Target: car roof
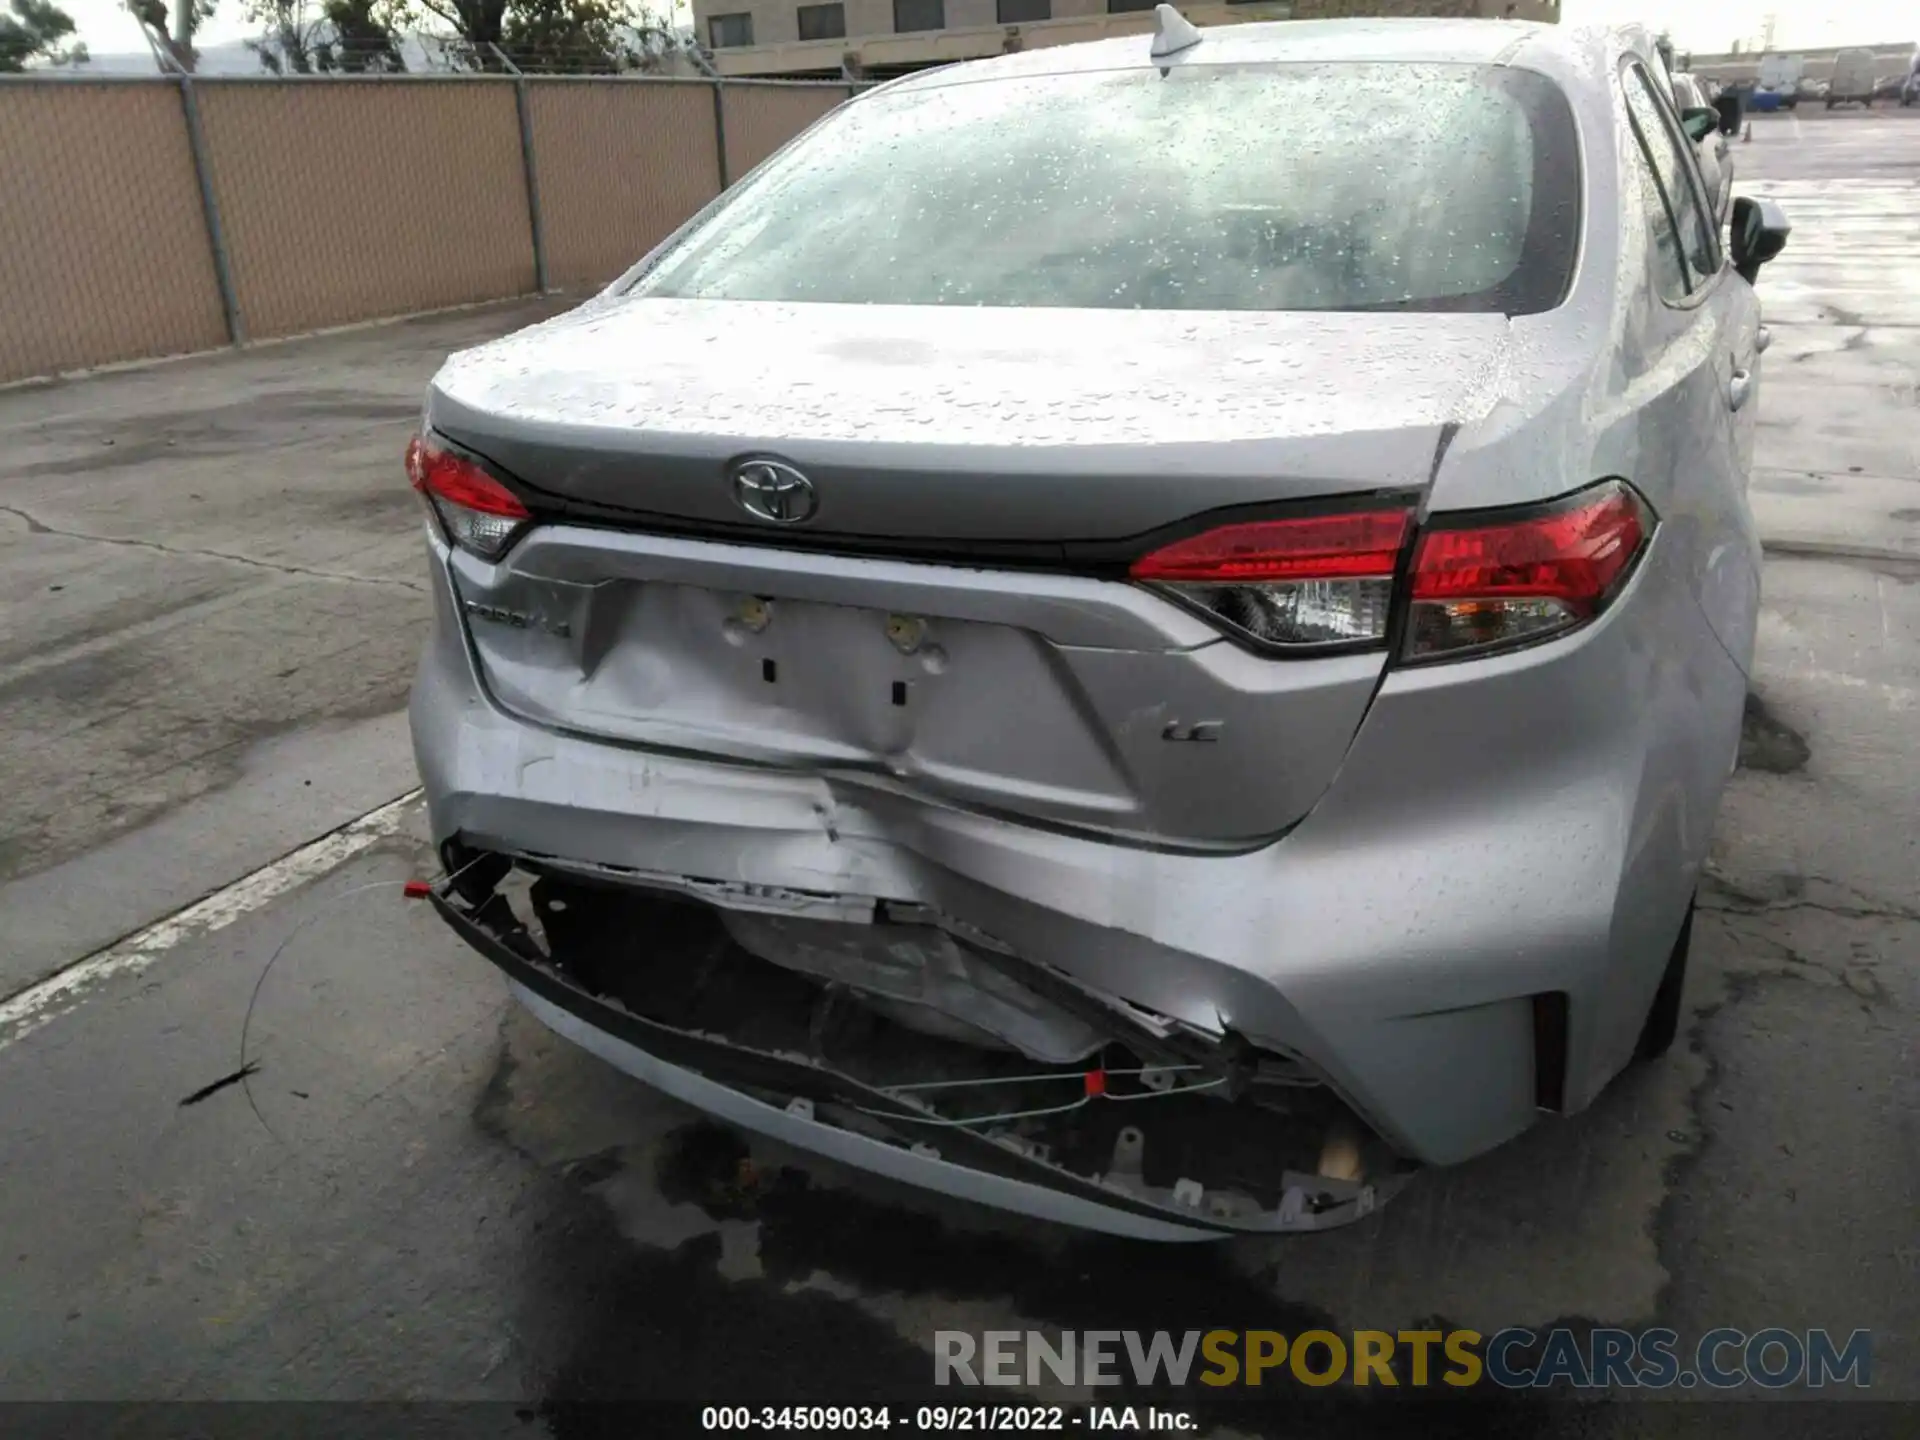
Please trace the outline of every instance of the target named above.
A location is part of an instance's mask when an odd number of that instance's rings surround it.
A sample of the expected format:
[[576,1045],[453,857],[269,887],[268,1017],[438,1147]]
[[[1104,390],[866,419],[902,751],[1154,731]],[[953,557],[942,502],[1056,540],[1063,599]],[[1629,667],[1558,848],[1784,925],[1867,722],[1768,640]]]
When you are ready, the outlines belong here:
[[1618,47],[1627,32],[1602,28],[1487,19],[1416,18],[1253,22],[1201,28],[1201,45],[1153,63],[1149,55],[1150,33],[1040,49],[948,66],[905,77],[880,88],[893,93],[975,81],[1185,63],[1232,64],[1350,62],[1501,64],[1542,61],[1552,70],[1591,61]]

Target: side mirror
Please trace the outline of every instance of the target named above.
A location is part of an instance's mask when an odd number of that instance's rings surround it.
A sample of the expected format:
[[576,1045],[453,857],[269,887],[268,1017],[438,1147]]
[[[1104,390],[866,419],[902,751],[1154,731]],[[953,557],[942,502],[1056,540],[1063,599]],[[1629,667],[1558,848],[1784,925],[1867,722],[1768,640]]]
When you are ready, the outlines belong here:
[[1716,132],[1721,127],[1722,117],[1718,108],[1696,107],[1687,109],[1681,116],[1682,126],[1691,140],[1697,144]]
[[1783,209],[1774,200],[1743,195],[1735,201],[1732,214],[1731,250],[1734,268],[1750,284],[1756,283],[1761,268],[1785,249],[1792,227]]

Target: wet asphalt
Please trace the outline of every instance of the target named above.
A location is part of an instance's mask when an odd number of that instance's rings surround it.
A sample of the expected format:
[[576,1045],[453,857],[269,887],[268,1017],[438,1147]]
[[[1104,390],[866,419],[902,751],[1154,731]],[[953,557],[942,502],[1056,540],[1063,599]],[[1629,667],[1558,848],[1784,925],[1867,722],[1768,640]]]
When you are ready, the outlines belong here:
[[[1666,1062],[1626,1073],[1591,1110],[1412,1187],[1375,1219],[1329,1236],[1162,1248],[1081,1236],[917,1194],[729,1134],[551,1037],[398,884],[433,868],[416,805],[341,863],[162,935],[81,994],[0,1033],[0,1400],[485,1400],[496,1408],[449,1413],[453,1433],[612,1434],[590,1400],[821,1402],[928,1398],[935,1329],[1342,1329],[1573,1324],[1873,1329],[1875,1396],[1920,1400],[1920,870],[1916,698],[1920,693],[1920,287],[1920,123],[1888,113],[1761,119],[1736,153],[1742,186],[1779,195],[1797,221],[1793,246],[1761,284],[1777,339],[1767,363],[1754,498],[1770,550],[1760,666],[1742,765],[1723,814],[1688,993],[1690,1038]],[[413,516],[396,464],[421,385],[439,353],[544,313],[542,301],[0,394],[0,994],[12,994],[403,793],[413,785],[400,708],[425,613]],[[1240,1434],[1430,1433],[1435,1423],[1345,1389],[1212,1406],[1211,1419]],[[1632,1433],[1633,1421],[1574,1419],[1523,1397],[1471,1412],[1475,1434]]]

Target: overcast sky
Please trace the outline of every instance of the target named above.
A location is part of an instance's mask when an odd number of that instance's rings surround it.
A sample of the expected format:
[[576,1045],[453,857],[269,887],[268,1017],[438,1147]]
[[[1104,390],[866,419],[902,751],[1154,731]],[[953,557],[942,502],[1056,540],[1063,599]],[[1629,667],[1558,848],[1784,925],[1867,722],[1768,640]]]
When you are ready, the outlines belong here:
[[[1768,13],[1777,16],[1776,43],[1782,47],[1813,47],[1865,42],[1920,40],[1920,9],[1910,0],[1663,0],[1562,0],[1566,23],[1642,21],[1658,29],[1664,22],[1680,48],[1721,52],[1735,39],[1758,39]],[[76,21],[83,39],[97,53],[144,51],[140,29],[119,0],[59,0]],[[233,41],[256,33],[257,27],[247,21],[245,0],[218,0],[214,16],[202,32],[203,44]]]

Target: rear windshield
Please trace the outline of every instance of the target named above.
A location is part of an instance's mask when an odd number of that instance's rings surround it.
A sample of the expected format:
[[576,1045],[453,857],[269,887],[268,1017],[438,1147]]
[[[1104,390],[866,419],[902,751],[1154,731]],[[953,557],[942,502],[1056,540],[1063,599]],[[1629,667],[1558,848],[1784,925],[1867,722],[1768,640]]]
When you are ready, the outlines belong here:
[[1337,63],[1270,66],[1192,66],[971,81],[876,95],[845,107],[776,158],[633,283],[632,293],[662,297],[877,304],[1281,311],[1388,309],[1533,313],[1559,305],[1567,288],[1579,237],[1579,167],[1573,120],[1563,94],[1544,76],[1495,66]]

